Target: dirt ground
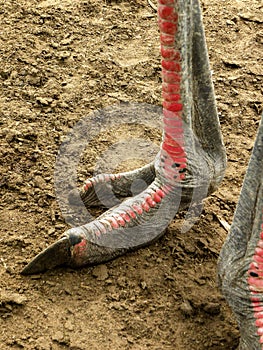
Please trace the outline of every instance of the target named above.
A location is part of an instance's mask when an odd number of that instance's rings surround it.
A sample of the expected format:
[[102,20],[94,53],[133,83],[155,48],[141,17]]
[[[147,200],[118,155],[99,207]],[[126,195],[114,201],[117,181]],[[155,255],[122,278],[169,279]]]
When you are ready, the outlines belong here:
[[[157,243],[101,266],[79,269],[61,268],[29,277],[21,276],[20,271],[30,259],[60,236],[68,227],[58,205],[53,184],[55,160],[61,143],[72,126],[93,111],[124,101],[161,105],[160,63],[156,13],[146,0],[113,1],[79,0],[0,0],[0,114],[1,136],[0,191],[1,195],[0,210],[1,229],[0,244],[0,349],[76,350],[129,349],[137,350],[154,349],[198,350],[237,349],[239,334],[234,318],[217,288],[216,275],[217,258],[227,233],[220,222],[221,218],[231,223],[262,110],[262,2],[258,0],[206,0],[202,2],[204,21],[221,123],[228,156],[228,165],[225,178],[219,190],[207,199],[200,220],[184,235],[179,231],[185,215],[181,214],[170,225],[165,235]],[[98,157],[116,142],[114,130],[108,130],[98,143],[94,142],[86,152],[79,171],[79,181],[93,175]],[[124,133],[159,143],[160,134],[150,128],[143,129],[138,128]],[[141,160],[126,163],[119,159],[119,169],[136,166]]]

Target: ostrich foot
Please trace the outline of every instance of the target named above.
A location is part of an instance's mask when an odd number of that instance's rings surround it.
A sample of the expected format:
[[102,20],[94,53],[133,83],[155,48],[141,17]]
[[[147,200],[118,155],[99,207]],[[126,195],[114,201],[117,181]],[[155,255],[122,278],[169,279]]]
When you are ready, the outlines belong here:
[[[67,265],[73,267],[102,263],[110,260],[127,252],[150,244],[161,236],[170,222],[178,211],[195,204],[200,204],[205,197],[213,191],[222,179],[222,166],[218,167],[218,163],[213,157],[209,157],[202,149],[198,149],[198,153],[189,153],[188,164],[175,162],[163,151],[158,154],[154,166],[156,175],[153,182],[143,191],[131,198],[126,199],[117,206],[109,210],[90,223],[66,231],[59,241],[55,243],[34,258],[23,270],[22,274],[34,274],[61,265]],[[140,174],[147,174],[144,178],[149,179],[149,169],[152,169],[150,165],[142,169]]]
[[95,220],[85,225],[71,229],[65,232],[61,239],[56,242],[34,258],[23,270],[21,274],[29,274],[38,273],[62,264],[74,267],[105,262],[136,248],[149,244],[161,236],[178,209],[181,197],[181,188],[175,189],[170,185],[160,183],[156,178],[153,183],[144,191],[135,197],[127,199],[118,206],[107,211]]
[[227,301],[232,308],[237,320],[241,334],[239,350],[263,350],[263,115],[262,120],[245,179],[231,229],[220,254],[218,269],[220,287]]
[[[139,193],[115,206],[90,223],[66,231],[60,240],[35,257],[23,270],[24,274],[37,273],[62,264],[74,267],[105,262],[127,252],[149,244],[161,236],[170,222],[178,211],[198,204],[218,187],[223,177],[226,163],[225,154],[215,103],[209,64],[202,23],[200,4],[198,0],[185,1],[159,0],[158,9],[162,61],[163,99],[163,137],[161,147],[154,164],[154,170],[150,166],[127,175],[113,178],[104,175],[89,181],[82,192],[82,197],[87,206],[105,202],[114,197],[118,199],[133,193],[134,186]],[[149,186],[145,189],[133,185],[139,178]],[[110,189],[110,197],[105,189]],[[109,207],[115,204],[111,201]]]

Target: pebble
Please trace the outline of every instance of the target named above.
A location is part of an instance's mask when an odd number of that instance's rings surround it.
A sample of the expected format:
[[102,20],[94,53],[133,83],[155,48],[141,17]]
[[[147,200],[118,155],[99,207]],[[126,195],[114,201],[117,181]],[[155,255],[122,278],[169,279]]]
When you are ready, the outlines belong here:
[[144,291],[147,287],[147,285],[145,281],[142,281],[140,284],[141,287]]
[[36,100],[38,103],[44,106],[48,106],[53,100],[52,98],[44,97],[37,97]]
[[35,186],[41,189],[45,188],[46,184],[46,183],[43,177],[39,175],[36,175],[34,178],[34,180]]
[[3,304],[10,303],[20,305],[22,305],[26,303],[27,299],[25,296],[18,293],[15,293],[7,291],[2,290],[0,294],[0,303]]
[[192,315],[194,311],[188,300],[186,300],[180,305],[180,309],[185,316],[190,316]]
[[63,341],[64,337],[63,332],[61,331],[57,331],[57,333],[56,331],[52,337],[52,340],[56,341],[60,343]]
[[99,265],[95,267],[94,267],[92,272],[92,276],[96,278],[100,281],[104,281],[105,280],[109,277],[108,270],[107,266],[105,265]]
[[220,314],[220,305],[219,303],[209,302],[211,303],[207,303],[204,307],[204,311],[209,314],[212,315],[216,315]]
[[64,328],[65,326],[65,330],[66,329],[70,331],[73,331],[74,329],[74,325],[72,321],[68,320],[65,322]]
[[43,337],[39,337],[36,341],[36,348],[42,350],[50,350],[51,348],[50,340],[49,339],[45,339],[45,337],[41,336]]

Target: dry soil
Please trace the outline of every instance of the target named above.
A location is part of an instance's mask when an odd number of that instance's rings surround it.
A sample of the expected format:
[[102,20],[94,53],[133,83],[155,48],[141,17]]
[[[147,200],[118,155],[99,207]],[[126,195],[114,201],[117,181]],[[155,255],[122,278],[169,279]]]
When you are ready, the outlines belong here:
[[[233,316],[217,288],[216,267],[219,252],[227,233],[219,220],[231,223],[252,148],[262,109],[262,2],[258,0],[206,0],[201,2],[221,125],[228,156],[228,164],[225,178],[219,190],[207,199],[200,219],[190,231],[182,235],[180,228],[185,217],[181,213],[170,225],[165,235],[155,244],[103,265],[76,270],[61,268],[30,277],[21,276],[20,271],[30,259],[60,236],[68,227],[58,205],[54,188],[54,165],[60,145],[71,128],[82,118],[96,110],[124,102],[161,105],[161,91],[159,45],[155,11],[146,0],[115,1],[107,0],[0,0],[0,120],[1,130],[0,157],[0,191],[1,195],[0,212],[1,227],[0,246],[0,349],[75,350],[161,349],[168,350],[235,350],[238,344],[238,330]],[[100,155],[117,142],[115,130],[109,129],[87,148],[79,169],[79,182],[92,175]],[[122,136],[158,143],[161,135],[152,127],[138,127],[128,130],[120,126]],[[141,165],[145,159],[136,159],[132,162],[119,159],[119,169]]]

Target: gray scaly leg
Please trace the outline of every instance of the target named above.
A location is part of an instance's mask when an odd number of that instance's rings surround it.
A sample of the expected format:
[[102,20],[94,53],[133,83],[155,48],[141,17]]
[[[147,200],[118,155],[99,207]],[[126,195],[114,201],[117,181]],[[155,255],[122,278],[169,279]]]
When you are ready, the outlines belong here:
[[240,350],[263,350],[263,115],[249,165],[242,188],[239,201],[236,210],[230,232],[223,246],[220,256],[218,266],[218,270],[220,286],[225,297],[234,312],[239,325],[241,337],[240,342]]

